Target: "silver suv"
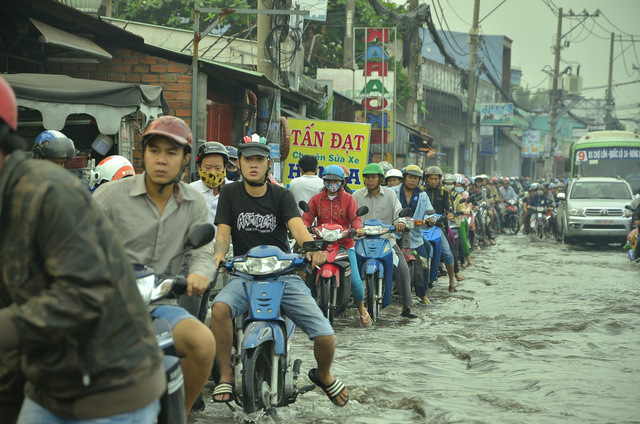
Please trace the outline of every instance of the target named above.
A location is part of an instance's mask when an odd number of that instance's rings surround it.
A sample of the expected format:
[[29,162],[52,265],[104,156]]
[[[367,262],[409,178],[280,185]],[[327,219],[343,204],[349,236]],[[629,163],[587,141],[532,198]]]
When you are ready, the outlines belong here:
[[609,177],[586,177],[572,179],[565,190],[564,199],[562,194],[559,195],[560,203],[557,210],[557,230],[562,242],[569,242],[574,238],[590,238],[605,241],[613,241],[622,242],[631,230],[631,219],[626,216],[625,206],[629,204],[633,198],[631,186],[624,179]]

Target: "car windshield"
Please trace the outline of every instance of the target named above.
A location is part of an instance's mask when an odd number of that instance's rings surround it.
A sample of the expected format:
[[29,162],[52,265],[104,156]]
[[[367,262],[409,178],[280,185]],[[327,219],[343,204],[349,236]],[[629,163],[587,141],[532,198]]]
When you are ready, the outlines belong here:
[[631,199],[631,194],[627,186],[624,182],[576,182],[571,189],[570,199]]

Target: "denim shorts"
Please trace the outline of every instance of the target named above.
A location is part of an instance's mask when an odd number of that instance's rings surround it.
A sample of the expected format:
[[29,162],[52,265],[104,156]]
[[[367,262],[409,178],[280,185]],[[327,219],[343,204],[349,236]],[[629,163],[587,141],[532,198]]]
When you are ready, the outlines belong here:
[[453,254],[449,245],[448,239],[444,230],[446,229],[440,228],[442,235],[441,252],[441,256],[442,260],[446,265],[450,265],[454,264],[455,259]]
[[169,322],[170,327],[172,331],[177,324],[181,321],[185,319],[197,319],[183,308],[177,306],[169,305],[160,305],[152,311],[151,316],[154,318],[160,318],[164,319]]
[[58,416],[26,397],[23,403],[18,420],[18,424],[152,424],[156,422],[158,414],[160,410],[160,401],[156,400],[143,407],[133,411],[108,417],[91,419],[71,419]]
[[[328,320],[322,313],[316,302],[311,295],[310,290],[298,275],[284,275],[279,278],[286,282],[285,288],[281,304],[282,308],[288,317],[311,339],[321,336],[333,335],[334,332]],[[241,277],[233,276],[212,302],[215,303],[221,302],[230,307],[233,318],[241,315],[247,311],[248,303]]]

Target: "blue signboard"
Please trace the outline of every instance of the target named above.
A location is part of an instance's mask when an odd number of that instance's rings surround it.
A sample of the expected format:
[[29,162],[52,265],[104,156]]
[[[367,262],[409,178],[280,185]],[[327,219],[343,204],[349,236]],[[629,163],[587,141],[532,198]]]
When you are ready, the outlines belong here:
[[280,148],[279,144],[275,143],[269,143],[268,145],[270,149],[270,158],[273,159],[280,158]]
[[513,125],[512,119],[513,115],[513,104],[509,103],[494,103],[490,104],[482,104],[481,111],[481,125],[509,126]]

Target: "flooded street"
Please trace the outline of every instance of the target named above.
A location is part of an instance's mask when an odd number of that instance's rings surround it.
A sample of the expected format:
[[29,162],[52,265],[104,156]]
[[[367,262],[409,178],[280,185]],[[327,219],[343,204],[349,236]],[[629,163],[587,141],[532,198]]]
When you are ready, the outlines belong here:
[[[372,328],[361,328],[353,308],[336,322],[337,347],[333,371],[350,388],[350,401],[345,408],[335,408],[319,389],[300,396],[293,406],[279,409],[277,419],[265,418],[260,422],[328,423],[420,423],[424,422],[535,423],[623,423],[640,422],[640,267],[630,264],[620,246],[563,246],[552,240],[532,241],[521,235],[505,236],[498,238],[498,245],[473,254],[474,265],[461,273],[467,278],[458,285],[458,293],[448,294],[443,277],[430,294],[433,305],[413,304],[418,320],[400,319],[400,307],[396,302],[383,311],[381,320]],[[211,403],[212,382],[206,388],[207,410],[192,415],[190,422],[207,423],[242,422],[242,413],[232,412],[227,406]],[[302,386],[309,383],[305,373],[315,365],[311,342],[299,331],[294,346],[294,356],[303,360]]]

